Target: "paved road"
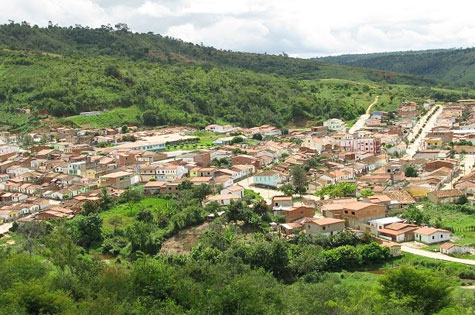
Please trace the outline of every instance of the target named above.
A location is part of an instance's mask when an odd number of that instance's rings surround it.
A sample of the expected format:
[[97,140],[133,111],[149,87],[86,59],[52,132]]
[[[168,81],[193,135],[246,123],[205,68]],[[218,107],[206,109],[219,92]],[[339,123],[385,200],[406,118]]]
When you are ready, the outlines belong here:
[[378,102],[379,98],[379,96],[376,96],[374,100],[368,107],[365,113],[366,114],[361,115],[360,117],[351,128],[350,127],[349,133],[352,134],[364,127],[365,124],[368,119],[369,119],[372,106],[376,104]]
[[[282,191],[278,190],[252,186],[253,181],[252,176],[248,178],[244,179],[236,183],[246,189],[252,190],[255,192],[260,194],[268,204],[270,204],[274,196],[281,196],[285,194]],[[301,196],[305,199],[317,201],[321,199],[320,198],[314,195],[309,194],[305,194]],[[297,197],[300,195],[293,195]]]
[[410,253],[416,255],[434,259],[446,261],[459,263],[469,265],[474,265],[475,267],[475,260],[473,260],[457,258],[445,255],[440,253],[434,252],[430,252],[425,250],[412,248],[404,245],[402,245],[401,250],[404,252]]
[[[407,137],[410,142],[418,133],[421,128],[423,129],[419,137],[415,138],[414,142],[409,145],[406,151],[405,158],[412,158],[421,147],[422,142],[429,131],[434,127],[438,117],[442,111],[440,105],[436,105],[436,106],[419,120],[414,127],[412,133]],[[428,120],[428,116],[433,112],[436,113]],[[427,120],[426,126],[422,127],[422,126]]]
[[11,228],[13,224],[12,222],[10,223],[5,223],[1,225],[0,226],[0,234],[3,234],[9,231],[10,227]]
[[455,188],[456,183],[464,176],[469,174],[472,170],[473,166],[475,162],[475,156],[473,155],[464,155],[462,159],[460,155],[455,155],[455,158],[460,160],[461,161],[460,170],[458,176],[454,177],[451,181],[447,183],[443,186],[442,190],[446,190]]
[[[9,231],[9,230],[12,226],[14,221],[13,222],[5,223],[1,224],[0,227],[0,234],[3,234]],[[29,214],[29,215],[25,217],[28,218],[35,216],[38,213],[33,213],[35,214]]]

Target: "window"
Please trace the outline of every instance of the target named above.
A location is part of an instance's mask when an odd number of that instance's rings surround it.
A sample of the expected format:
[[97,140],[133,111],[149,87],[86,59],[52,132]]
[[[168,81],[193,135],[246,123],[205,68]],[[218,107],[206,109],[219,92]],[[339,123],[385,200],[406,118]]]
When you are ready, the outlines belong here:
[[353,211],[350,213],[353,215],[355,215],[355,212]]
[[345,214],[348,214],[348,210],[345,210]]
[[326,227],[324,226],[323,225],[322,230],[326,230]]
[[432,236],[432,239],[435,239],[435,236]]

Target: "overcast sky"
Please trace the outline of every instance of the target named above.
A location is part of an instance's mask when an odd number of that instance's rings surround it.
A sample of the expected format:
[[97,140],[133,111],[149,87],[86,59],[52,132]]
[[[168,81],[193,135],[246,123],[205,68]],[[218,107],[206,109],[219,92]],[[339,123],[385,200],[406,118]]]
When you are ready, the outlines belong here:
[[94,27],[106,24],[127,23],[131,30],[141,32],[154,32],[209,46],[240,51],[278,54],[284,51],[292,56],[309,57],[338,54],[461,47],[475,47],[475,1],[403,0],[394,1],[374,0],[241,0],[232,1],[228,0],[1,0],[0,22],[5,23],[9,20],[25,21],[45,27],[49,21],[64,26],[79,24]]

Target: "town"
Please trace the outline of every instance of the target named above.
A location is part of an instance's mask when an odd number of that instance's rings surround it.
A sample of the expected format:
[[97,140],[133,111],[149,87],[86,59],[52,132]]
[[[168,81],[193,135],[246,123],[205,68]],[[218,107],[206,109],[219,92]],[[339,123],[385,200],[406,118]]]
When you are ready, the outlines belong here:
[[[409,101],[401,103],[395,112],[369,111],[350,126],[343,120],[332,118],[315,127],[287,130],[268,125],[246,128],[229,125],[212,124],[201,130],[185,127],[166,127],[158,129],[145,129],[134,126],[123,126],[119,128],[74,128],[62,127],[21,136],[5,132],[0,133],[0,233],[5,236],[14,224],[65,218],[72,219],[82,211],[85,203],[99,202],[104,194],[118,198],[129,189],[141,189],[146,196],[178,195],[184,184],[210,186],[210,192],[203,201],[203,206],[214,204],[218,208],[227,207],[240,200],[249,192],[260,195],[269,210],[278,221],[269,223],[273,233],[289,239],[300,233],[332,235],[348,229],[357,234],[370,233],[381,246],[389,247],[393,256],[399,256],[404,251],[423,256],[471,264],[475,261],[447,256],[455,254],[475,255],[475,248],[449,224],[428,224],[403,215],[408,208],[424,214],[425,201],[434,204],[475,204],[475,159],[475,100],[462,100],[445,104],[427,100],[422,105]],[[209,213],[208,221],[225,213]],[[85,117],[101,113],[82,113]]]

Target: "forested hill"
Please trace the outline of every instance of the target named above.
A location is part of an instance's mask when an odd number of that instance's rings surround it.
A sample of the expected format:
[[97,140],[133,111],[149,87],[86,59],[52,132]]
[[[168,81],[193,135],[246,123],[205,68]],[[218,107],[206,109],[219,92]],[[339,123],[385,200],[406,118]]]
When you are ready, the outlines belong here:
[[132,33],[125,24],[119,24],[114,27],[106,26],[99,28],[91,28],[79,26],[73,27],[63,27],[52,25],[46,28],[35,27],[24,22],[20,24],[15,23],[0,25],[0,47],[16,50],[38,51],[77,57],[105,56],[126,58],[136,61],[153,61],[171,64],[193,64],[205,67],[220,66],[240,68],[262,73],[270,73],[288,77],[303,79],[336,78],[346,79],[353,78],[379,82],[402,83],[421,85],[435,85],[435,80],[426,80],[402,74],[388,73],[328,64],[314,60],[288,57],[287,55],[273,55],[235,52],[189,43],[176,39],[151,33]]
[[[0,129],[30,129],[40,125],[40,121],[47,116],[62,117],[74,116],[83,111],[109,109],[109,115],[97,118],[95,125],[118,125],[126,123],[154,126],[170,124],[201,126],[214,122],[250,126],[267,123],[281,126],[311,124],[334,117],[350,120],[356,119],[374,99],[375,95],[381,95],[376,108],[390,110],[402,101],[409,99],[420,101],[427,97],[447,102],[462,97],[475,97],[472,90],[452,90],[443,88],[438,82],[410,75],[351,67],[283,56],[231,52],[192,44],[154,34],[138,34],[130,32],[124,25],[94,29],[79,27],[64,28],[52,25],[46,28],[13,23],[0,26]],[[67,122],[83,124],[72,117]]]
[[475,48],[469,48],[465,49],[447,49],[433,50],[415,51],[349,55],[345,55],[320,58],[317,60],[338,64],[368,68],[417,75],[432,79],[441,80],[447,82],[454,82],[460,85],[475,87]]

